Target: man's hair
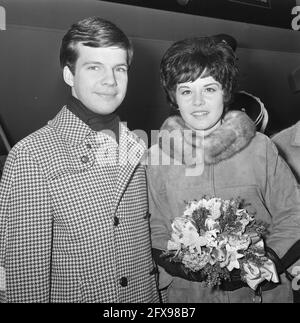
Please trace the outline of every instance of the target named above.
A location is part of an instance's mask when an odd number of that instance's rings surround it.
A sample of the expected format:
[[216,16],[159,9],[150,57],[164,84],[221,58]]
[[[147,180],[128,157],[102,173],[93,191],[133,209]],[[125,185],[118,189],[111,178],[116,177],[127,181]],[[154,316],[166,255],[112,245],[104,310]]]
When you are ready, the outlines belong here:
[[187,82],[193,82],[201,76],[202,78],[210,76],[221,84],[224,92],[224,110],[226,110],[229,103],[235,90],[238,71],[236,64],[236,58],[234,53],[230,46],[222,42],[216,42],[213,37],[199,37],[197,38],[191,38],[176,42],[167,50],[162,59],[160,67],[160,76],[162,85],[167,95],[167,99],[173,108],[177,107],[175,95],[177,84]]
[[127,51],[127,64],[130,66],[133,54],[133,48],[131,43],[127,36],[113,23],[104,19],[97,17],[89,17],[78,22],[72,25],[63,38],[60,50],[60,63],[62,68],[68,66],[74,75],[75,69],[75,65],[78,58],[78,50],[76,45],[81,42],[84,46],[95,47],[118,47]]

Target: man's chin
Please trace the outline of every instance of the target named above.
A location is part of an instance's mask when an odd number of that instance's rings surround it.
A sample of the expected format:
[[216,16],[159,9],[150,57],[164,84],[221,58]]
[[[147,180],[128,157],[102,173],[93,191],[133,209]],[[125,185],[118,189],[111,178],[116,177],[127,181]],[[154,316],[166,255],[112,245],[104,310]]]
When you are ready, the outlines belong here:
[[92,111],[99,114],[106,115],[110,114],[116,111],[118,107],[119,106],[114,105],[112,106],[108,106],[101,104],[99,104],[99,105],[91,107],[86,107],[88,108]]

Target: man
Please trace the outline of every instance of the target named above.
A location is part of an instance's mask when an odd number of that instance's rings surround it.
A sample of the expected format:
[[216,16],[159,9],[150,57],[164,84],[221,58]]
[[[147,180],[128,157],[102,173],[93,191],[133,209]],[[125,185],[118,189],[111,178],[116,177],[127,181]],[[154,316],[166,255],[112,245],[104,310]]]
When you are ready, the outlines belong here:
[[[290,167],[296,178],[300,188],[300,120],[297,123],[290,127],[281,131],[273,136],[271,139],[275,144],[280,154],[286,161]],[[298,282],[300,273],[300,239],[296,245],[292,248],[287,256],[287,262],[289,266],[289,272],[292,273],[290,280],[295,282],[293,293],[294,299],[294,303],[300,303],[300,296],[299,285],[295,283]],[[298,260],[295,262],[296,258]]]
[[286,160],[294,174],[297,179],[298,183],[300,183],[300,120],[297,123],[290,127],[281,131],[273,136],[272,139],[279,151],[283,158]]
[[[281,131],[274,135],[271,139],[275,144],[281,156],[283,157],[290,167],[296,178],[300,188],[300,120],[293,125]],[[291,280],[294,281],[294,287],[293,294],[295,303],[300,303],[300,294],[299,285],[295,283],[298,282],[300,273],[300,239],[297,245],[296,243],[294,247],[287,256],[287,261],[290,266],[289,271],[292,273]],[[300,90],[300,68],[298,67],[289,74],[288,79],[290,90],[294,93],[298,93]],[[298,258],[297,262],[293,261]],[[297,277],[293,280],[293,276]]]
[[126,94],[128,77],[127,72],[132,59],[133,50],[129,40],[121,30],[110,22],[93,16],[71,26],[62,41],[60,57],[64,80],[71,88],[72,95],[66,106],[44,127],[19,142],[8,155],[0,188],[0,280],[0,289],[5,290],[5,302],[157,302],[157,294],[154,265],[152,261],[149,232],[147,194],[144,169],[139,163],[146,147],[120,121],[116,113]]
[[[281,131],[273,136],[272,139],[276,145],[283,158],[287,161],[299,183],[300,183],[300,120],[296,123],[288,128]],[[289,74],[288,78],[290,90],[294,93],[299,93],[300,89],[300,68],[298,67]]]

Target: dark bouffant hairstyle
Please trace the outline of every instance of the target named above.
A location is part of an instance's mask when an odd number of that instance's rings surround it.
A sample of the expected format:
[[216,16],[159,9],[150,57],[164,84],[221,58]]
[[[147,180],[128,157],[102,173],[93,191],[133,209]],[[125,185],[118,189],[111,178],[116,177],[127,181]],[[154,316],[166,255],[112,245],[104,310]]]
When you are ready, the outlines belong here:
[[60,50],[60,63],[62,68],[68,66],[74,75],[75,69],[75,65],[78,58],[78,52],[76,46],[79,42],[86,46],[93,47],[108,47],[115,46],[123,49],[127,51],[127,62],[130,66],[133,55],[133,48],[131,43],[127,36],[115,25],[111,22],[98,17],[89,17],[78,22],[72,25],[63,38]]
[[200,77],[212,77],[221,84],[224,92],[224,110],[226,110],[234,92],[236,87],[238,71],[236,64],[236,57],[231,47],[227,44],[223,42],[218,42],[212,37],[201,37],[197,38],[191,38],[176,42],[167,50],[162,59],[160,67],[160,76],[162,85],[167,95],[167,99],[173,108],[177,108],[175,95],[177,84],[187,82],[192,82]]

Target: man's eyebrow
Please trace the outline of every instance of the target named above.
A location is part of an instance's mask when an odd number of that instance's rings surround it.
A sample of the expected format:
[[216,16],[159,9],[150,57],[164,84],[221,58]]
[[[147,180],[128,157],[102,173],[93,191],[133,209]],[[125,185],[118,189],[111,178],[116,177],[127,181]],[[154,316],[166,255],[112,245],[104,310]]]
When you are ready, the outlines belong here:
[[90,61],[86,62],[82,64],[83,66],[90,65],[104,65],[100,62],[96,61]]
[[[89,62],[85,62],[81,65],[83,66],[90,65],[104,65],[104,64],[98,61],[87,61]],[[128,69],[128,64],[126,62],[122,63],[124,62],[120,63],[119,63],[115,65],[115,67],[122,66],[126,66]]]

